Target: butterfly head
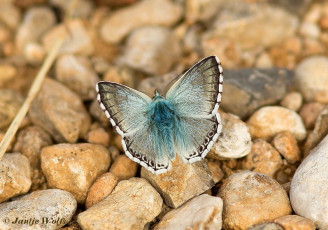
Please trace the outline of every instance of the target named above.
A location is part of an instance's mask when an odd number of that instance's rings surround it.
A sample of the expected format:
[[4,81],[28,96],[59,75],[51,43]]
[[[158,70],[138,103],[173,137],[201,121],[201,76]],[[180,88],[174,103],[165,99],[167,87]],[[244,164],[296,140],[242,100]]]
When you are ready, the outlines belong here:
[[157,90],[155,90],[155,94],[153,98],[151,99],[154,101],[162,100],[165,98],[161,95],[160,94]]

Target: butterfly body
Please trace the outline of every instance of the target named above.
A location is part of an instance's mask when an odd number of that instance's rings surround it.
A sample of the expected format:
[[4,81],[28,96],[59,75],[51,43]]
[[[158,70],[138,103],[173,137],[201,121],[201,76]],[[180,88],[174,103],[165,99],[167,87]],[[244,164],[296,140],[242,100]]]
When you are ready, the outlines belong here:
[[97,97],[101,107],[105,112],[111,123],[122,137],[122,145],[125,152],[128,157],[152,172],[158,174],[166,172],[171,168],[171,162],[177,153],[186,162],[192,163],[204,158],[218,137],[221,131],[221,123],[220,116],[217,112],[221,98],[223,78],[222,68],[218,59],[214,56],[210,56],[197,63],[191,68],[170,88],[165,97],[161,95],[156,91],[152,99],[140,92],[119,84],[110,82],[99,82],[97,85],[98,96]]

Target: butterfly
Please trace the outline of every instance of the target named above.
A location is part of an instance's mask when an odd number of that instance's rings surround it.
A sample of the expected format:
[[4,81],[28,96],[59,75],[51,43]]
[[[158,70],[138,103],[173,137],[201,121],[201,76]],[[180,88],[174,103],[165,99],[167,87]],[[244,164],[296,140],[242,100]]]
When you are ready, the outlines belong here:
[[165,97],[161,95],[156,91],[152,99],[145,94],[123,85],[117,83],[102,81],[97,83],[96,87],[97,93],[97,99],[105,113],[111,124],[122,137],[121,143],[126,155],[132,160],[138,163],[154,174],[159,174],[167,172],[171,167],[171,161],[175,159],[176,153],[186,162],[192,163],[203,159],[210,150],[216,140],[217,140],[222,129],[221,120],[218,110],[221,100],[223,81],[223,70],[219,60],[216,56],[210,56],[201,60],[184,73],[171,87],[167,92]]

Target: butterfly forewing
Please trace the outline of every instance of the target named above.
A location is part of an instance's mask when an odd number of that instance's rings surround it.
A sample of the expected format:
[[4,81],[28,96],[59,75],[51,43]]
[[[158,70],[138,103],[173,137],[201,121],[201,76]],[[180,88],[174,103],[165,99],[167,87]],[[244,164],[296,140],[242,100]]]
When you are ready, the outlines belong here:
[[222,68],[218,59],[214,56],[210,56],[200,61],[191,68],[171,87],[167,93],[166,98],[172,105],[180,122],[177,123],[175,130],[175,143],[176,151],[184,159],[190,162],[194,162],[204,158],[218,137],[222,127],[220,117],[217,112],[221,99],[223,76]]
[[152,100],[147,95],[122,85],[110,82],[99,82],[97,85],[97,89],[98,93],[97,98],[108,119],[122,137],[122,145],[126,154],[129,158],[145,167],[154,173],[162,173],[167,171],[170,167],[170,163],[167,156],[163,154],[163,151],[156,146],[156,142],[160,144],[161,140],[157,138],[157,136],[153,134],[149,123],[148,114],[149,106]]

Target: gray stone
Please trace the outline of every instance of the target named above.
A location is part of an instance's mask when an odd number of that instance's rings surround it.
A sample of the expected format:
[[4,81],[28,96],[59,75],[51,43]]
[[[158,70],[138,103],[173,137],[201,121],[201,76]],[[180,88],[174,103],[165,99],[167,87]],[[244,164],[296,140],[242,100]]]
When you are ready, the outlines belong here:
[[84,230],[123,229],[133,229],[140,230],[147,229],[147,224],[153,220],[156,216],[160,214],[163,202],[162,198],[158,193],[145,179],[139,178],[133,178],[119,182],[112,193],[110,194],[103,200],[94,205],[87,210],[79,214],[77,220],[79,224]]
[[327,179],[328,175],[328,166],[327,168],[328,160],[328,136],[326,136],[315,149],[313,149],[309,155],[305,158],[297,169],[294,175],[291,183],[290,196],[291,203],[294,211],[297,214],[313,221],[317,228],[322,229],[328,229],[328,202],[327,198],[328,194],[328,183]]
[[18,230],[22,229],[27,230],[55,230],[67,224],[71,219],[76,210],[77,204],[73,196],[68,192],[56,189],[51,189],[47,190],[40,190],[27,195],[14,201],[0,204],[0,228],[3,230]]
[[288,88],[292,83],[294,75],[292,71],[276,68],[271,68],[269,69],[252,69],[230,70],[224,70],[224,93],[223,91],[221,106],[226,111],[237,115],[243,119],[250,115],[259,107],[270,104],[275,104],[283,98],[287,92]]

